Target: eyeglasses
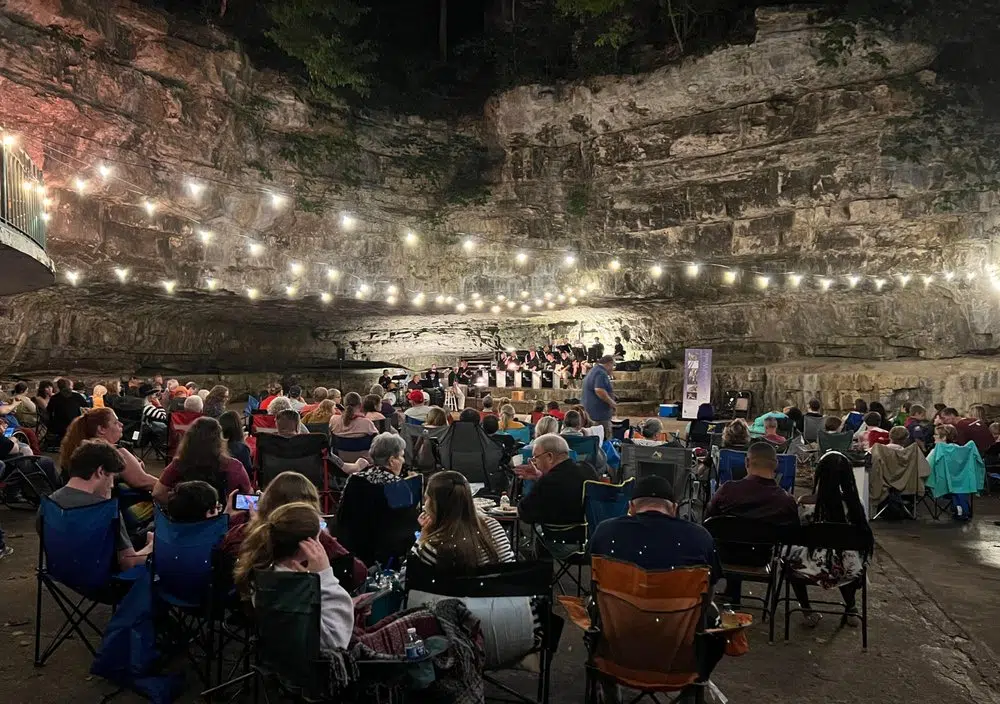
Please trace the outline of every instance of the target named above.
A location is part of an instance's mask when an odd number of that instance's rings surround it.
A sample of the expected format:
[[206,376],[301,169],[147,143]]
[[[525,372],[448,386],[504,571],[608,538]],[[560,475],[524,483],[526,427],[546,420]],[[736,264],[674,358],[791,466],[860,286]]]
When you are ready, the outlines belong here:
[[538,455],[533,456],[529,459],[529,463],[534,464],[535,464],[538,459],[547,454],[550,455],[554,454],[550,451],[545,451],[547,452],[543,452]]

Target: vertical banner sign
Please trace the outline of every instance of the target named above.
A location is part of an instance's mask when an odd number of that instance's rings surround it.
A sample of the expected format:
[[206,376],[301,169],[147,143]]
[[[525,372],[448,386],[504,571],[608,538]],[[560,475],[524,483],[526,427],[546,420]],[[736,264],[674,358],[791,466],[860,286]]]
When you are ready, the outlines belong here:
[[684,359],[684,376],[682,388],[683,395],[682,406],[682,419],[696,419],[698,408],[702,403],[711,403],[712,349],[686,349]]

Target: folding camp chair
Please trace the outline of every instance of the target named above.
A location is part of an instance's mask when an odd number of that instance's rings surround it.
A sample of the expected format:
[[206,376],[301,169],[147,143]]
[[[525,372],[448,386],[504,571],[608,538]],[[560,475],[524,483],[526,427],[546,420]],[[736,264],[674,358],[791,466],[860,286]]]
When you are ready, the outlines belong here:
[[165,462],[169,462],[168,453],[168,440],[169,428],[167,434],[164,434],[153,427],[152,423],[143,414],[140,425],[139,457],[144,461],[148,458],[151,452],[158,460]]
[[704,567],[657,571],[646,571],[633,564],[595,556],[592,561],[593,585],[596,614],[593,620],[579,600],[559,597],[573,621],[585,631],[584,641],[588,651],[584,703],[597,704],[600,700],[600,679],[610,680],[640,692],[632,704],[646,698],[659,703],[658,694],[692,694],[694,703],[702,703],[708,681],[700,679],[700,673],[707,670],[708,651],[700,642],[705,636],[711,595],[709,586],[710,570]]
[[334,435],[330,435],[330,443],[331,451],[338,455],[345,462],[355,462],[362,457],[370,461],[369,451],[372,443],[376,436],[372,434],[356,437],[345,437]]
[[[565,593],[561,583],[564,576],[568,576],[572,583],[576,585],[577,597],[588,592],[584,587],[582,569],[590,563],[586,553],[587,523],[575,524],[532,524],[536,542],[536,554],[551,557],[555,565],[555,573],[551,580],[552,589],[556,588]],[[572,569],[576,568],[575,578]]]
[[817,442],[819,433],[822,432],[825,419],[823,416],[805,415],[803,418],[803,440],[807,443],[812,443]]
[[259,410],[260,404],[260,399],[252,395],[249,395],[246,404],[244,408],[244,417],[250,417],[255,411]]
[[[102,632],[89,617],[99,604],[110,605],[117,603],[127,590],[129,580],[135,578],[145,567],[140,566],[125,573],[117,573],[117,543],[120,532],[119,503],[113,499],[84,507],[65,509],[47,497],[42,497],[39,512],[39,553],[36,573],[37,581],[34,665],[41,666],[69,638],[75,634],[92,655],[96,656],[96,649],[90,638],[100,639]],[[43,589],[47,591],[64,615],[65,620],[43,651],[41,647]]]
[[628,509],[635,483],[635,479],[629,479],[621,484],[612,484],[591,480],[584,481],[583,502],[585,519],[588,527],[587,532],[588,538],[593,535],[598,525],[608,519],[627,515]]
[[117,416],[123,427],[121,438],[118,443],[118,447],[123,447],[137,453],[140,443],[143,426],[141,408],[116,408],[115,411]]
[[180,441],[197,419],[203,417],[204,413],[185,411],[176,411],[168,414],[168,432],[167,457],[171,458],[175,457]]
[[277,433],[276,417],[260,411],[253,413],[250,417],[250,425],[249,434],[252,436],[257,436]]
[[598,451],[600,447],[600,442],[598,437],[590,435],[561,435],[571,450],[577,453],[578,461],[587,462],[596,467],[598,464]]
[[766,522],[731,516],[717,516],[705,521],[704,526],[714,538],[722,566],[723,575],[727,580],[748,581],[767,585],[764,598],[748,595],[740,597],[762,602],[762,614],[765,621],[772,610],[772,599],[776,597],[776,585],[778,573],[778,554],[783,535],[782,527]]
[[329,425],[329,423],[306,423],[304,424],[307,430],[310,434],[321,434],[325,436],[329,439],[331,435]]
[[845,431],[837,433],[829,432],[821,430],[818,435],[819,454],[822,455],[829,451],[836,451],[842,453],[846,453],[850,452],[853,441],[853,431]]
[[864,421],[863,422],[864,415],[857,411],[851,411],[846,417],[843,423],[842,430],[844,432],[850,432],[853,436],[853,433],[859,430]]
[[[153,579],[155,604],[163,608],[165,618],[157,619],[170,632],[166,641],[168,650],[183,649],[206,686],[210,686],[212,665],[216,654],[216,623],[221,622],[224,614],[224,601],[212,590],[215,573],[213,554],[228,530],[228,514],[222,513],[215,517],[194,523],[178,523],[170,521],[158,508],[155,513],[155,548],[150,563]],[[221,654],[219,663],[221,677]]]
[[777,454],[777,466],[775,474],[775,480],[778,485],[787,492],[793,493],[794,489],[798,460],[796,456],[791,454]]
[[466,421],[458,421],[451,425],[441,437],[439,444],[440,456],[444,469],[461,472],[470,483],[482,483],[489,492],[500,491],[496,485],[502,484],[504,476],[501,469],[503,450],[489,439],[478,423]]
[[[785,528],[782,543],[787,546],[796,545],[812,550],[858,551],[861,555],[864,566],[859,579],[861,586],[861,603],[860,618],[863,650],[867,651],[868,637],[867,563],[874,550],[873,536],[867,526],[832,523],[816,523],[808,525]],[[790,594],[790,581],[793,571],[787,560],[782,560],[772,611],[770,631],[770,642],[774,640],[774,616],[779,602],[783,602],[785,611],[785,642],[789,639],[791,612],[802,611],[801,607],[793,606]],[[847,614],[841,602],[810,600],[813,612],[842,616],[841,625],[846,624]],[[817,606],[840,606],[839,610],[815,608]],[[783,598],[779,590],[783,582],[785,587]]]
[[612,433],[612,439],[621,441],[625,439],[627,433],[631,426],[630,419],[626,418],[618,421],[613,420],[611,421]]
[[[487,673],[507,669],[516,663],[498,663],[491,668],[488,663],[483,677],[486,681],[525,704],[545,704],[549,699],[549,685],[552,658],[557,649],[561,631],[561,623],[552,612],[551,567],[547,562],[523,562],[487,565],[468,573],[456,574],[442,573],[439,567],[433,567],[412,556],[407,560],[405,609],[420,604],[416,599],[411,602],[411,591],[429,595],[462,599],[474,614],[481,618],[486,639],[503,637],[502,623],[490,623],[490,618],[500,618],[504,611],[502,606],[495,606],[490,601],[477,610],[476,599],[529,597],[534,605],[526,608],[537,616],[541,627],[540,640],[533,649],[517,654],[517,660],[536,652],[539,657],[537,693],[533,699],[506,685]],[[487,649],[491,650],[491,644],[487,641]]]
[[526,426],[527,427],[503,430],[498,433],[512,437],[517,443],[526,444],[530,443],[532,438],[531,434],[532,430]]
[[37,510],[43,496],[47,496],[55,489],[41,466],[40,458],[36,456],[13,456],[0,463],[0,493],[0,502],[12,509]]
[[746,462],[747,452],[725,448],[717,448],[717,452],[713,452],[715,480],[713,480],[716,485],[712,487],[712,493],[725,482],[746,477]]
[[317,488],[321,498],[324,513],[329,513],[332,493],[325,455],[328,447],[325,435],[311,433],[285,437],[274,434],[262,434],[257,437],[257,448],[255,462],[257,487],[262,490],[280,473],[286,471],[295,471],[309,478]]

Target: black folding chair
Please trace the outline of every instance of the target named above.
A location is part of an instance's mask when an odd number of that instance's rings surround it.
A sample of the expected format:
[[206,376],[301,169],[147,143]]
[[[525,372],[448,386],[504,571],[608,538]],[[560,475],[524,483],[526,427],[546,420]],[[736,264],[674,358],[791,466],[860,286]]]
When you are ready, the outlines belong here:
[[[541,556],[548,555],[556,565],[555,573],[551,580],[552,589],[558,588],[561,593],[565,593],[561,583],[564,576],[568,576],[571,581],[575,585],[578,596],[589,593],[583,582],[583,567],[589,566],[590,562],[586,551],[588,526],[586,522],[578,524],[532,524],[536,542],[535,554]],[[572,573],[576,567],[576,576]]]
[[714,538],[724,578],[767,585],[764,598],[749,595],[740,597],[762,602],[762,618],[766,620],[772,611],[772,601],[776,596],[776,589],[779,567],[778,563],[779,551],[784,533],[781,526],[761,521],[731,516],[716,516],[705,521],[704,526]]
[[[540,618],[541,638],[537,648],[523,654],[537,653],[540,657],[536,698],[528,697],[484,672],[484,680],[526,704],[546,704],[549,699],[549,686],[552,658],[558,647],[562,629],[562,620],[552,613],[553,602],[551,583],[551,564],[541,561],[509,563],[483,566],[471,572],[459,574],[442,573],[438,568],[428,565],[418,558],[412,557],[407,560],[405,609],[417,605],[409,603],[410,591],[417,591],[454,598],[526,597],[534,599],[534,611]],[[493,671],[499,671],[507,668],[501,667]]]
[[31,510],[37,509],[43,496],[48,496],[54,489],[41,466],[40,458],[36,456],[9,457],[0,464],[0,476],[4,477],[0,483],[0,502],[12,509]]
[[[868,641],[867,564],[874,551],[874,540],[869,527],[835,523],[816,523],[804,526],[784,528],[782,542],[785,547],[798,546],[811,550],[857,551],[861,556],[864,567],[858,579],[861,587],[861,606],[860,617],[863,650],[867,651]],[[785,610],[785,640],[789,640],[791,612],[804,611],[800,606],[792,606],[790,592],[790,579],[793,575],[793,571],[787,559],[782,558],[772,611],[770,641],[774,639],[774,616],[779,602],[783,602]],[[841,602],[825,601],[814,601],[810,599],[813,613],[841,615],[841,626],[846,625],[848,615]],[[839,610],[815,608],[817,604],[823,606],[840,606]],[[785,589],[783,598],[780,593],[783,581]]]
[[317,488],[321,498],[324,513],[329,513],[329,504],[332,493],[325,455],[328,449],[327,436],[317,433],[302,434],[289,437],[284,437],[271,433],[262,433],[257,435],[256,468],[256,484],[262,491],[279,474],[285,471],[294,471],[302,474],[309,478]]

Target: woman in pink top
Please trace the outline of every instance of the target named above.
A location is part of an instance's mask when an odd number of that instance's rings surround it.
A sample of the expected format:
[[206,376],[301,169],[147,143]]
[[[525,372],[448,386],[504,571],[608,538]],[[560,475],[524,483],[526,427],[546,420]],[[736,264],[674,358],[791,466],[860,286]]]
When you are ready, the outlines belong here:
[[378,432],[373,422],[363,413],[361,396],[354,392],[346,394],[343,401],[345,408],[343,414],[330,419],[330,428],[331,434],[340,437],[358,437],[377,434]]
[[219,421],[210,417],[201,417],[194,422],[181,440],[176,457],[166,467],[153,488],[152,495],[156,503],[165,504],[172,488],[180,482],[195,480],[205,481],[215,487],[221,499],[227,499],[232,492],[251,493],[251,483],[246,470],[240,460],[228,456],[227,447]]
[[364,397],[362,405],[365,417],[374,422],[385,420],[385,415],[379,411],[381,403],[381,396],[370,394]]

